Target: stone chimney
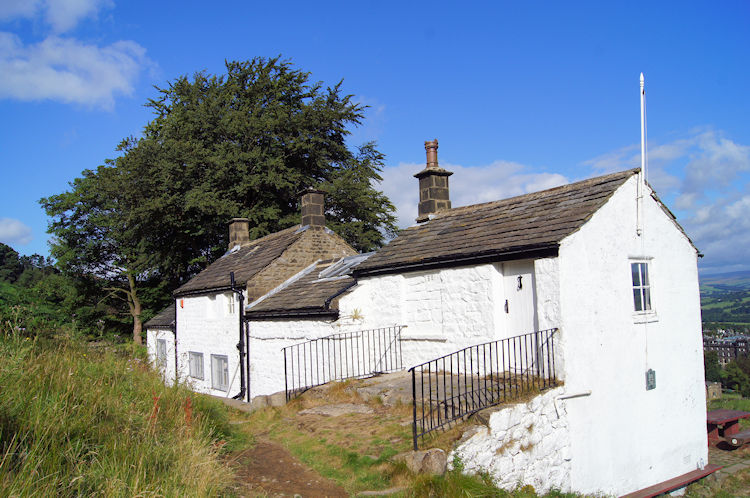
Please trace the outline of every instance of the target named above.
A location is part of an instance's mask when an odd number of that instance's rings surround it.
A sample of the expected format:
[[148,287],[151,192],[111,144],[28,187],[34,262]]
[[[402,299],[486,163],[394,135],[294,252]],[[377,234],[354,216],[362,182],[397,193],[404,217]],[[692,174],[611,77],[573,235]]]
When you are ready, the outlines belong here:
[[250,242],[249,229],[249,219],[245,218],[233,218],[229,223],[229,240],[228,249],[230,250],[237,245],[241,246]]
[[419,181],[419,194],[420,198],[418,208],[418,216],[416,221],[420,223],[429,220],[429,215],[451,208],[451,203],[449,197],[449,186],[448,177],[454,173],[439,167],[437,158],[438,140],[425,141],[425,146],[427,162],[425,169],[414,175]]
[[308,225],[312,227],[325,227],[324,202],[324,192],[310,188],[301,191],[301,202],[300,200],[302,218],[301,222],[302,226]]

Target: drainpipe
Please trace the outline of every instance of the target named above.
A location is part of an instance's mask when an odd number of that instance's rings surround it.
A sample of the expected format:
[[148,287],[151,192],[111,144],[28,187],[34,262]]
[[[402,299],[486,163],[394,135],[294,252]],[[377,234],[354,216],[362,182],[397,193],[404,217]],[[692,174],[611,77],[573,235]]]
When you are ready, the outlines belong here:
[[348,290],[356,285],[357,283],[356,279],[353,279],[353,281],[341,289],[325,300],[324,306],[325,310],[329,310],[331,302],[336,298]]
[[179,382],[178,363],[177,340],[177,303],[175,298],[175,306],[173,324],[174,346],[175,373],[175,386]]
[[241,288],[238,289],[235,285],[235,281],[234,272],[230,272],[231,291],[239,296],[239,319],[238,323],[239,337],[239,343],[236,345],[239,352],[240,369],[240,391],[237,395],[233,396],[233,399],[243,399],[246,391],[245,380],[245,345],[243,325],[244,319],[244,294]]
[[246,374],[246,398],[247,402],[251,402],[250,379],[249,359],[250,355],[249,334],[249,325],[248,321],[244,321],[244,305],[241,314],[242,312],[245,329],[244,331],[245,335],[245,354],[247,371]]

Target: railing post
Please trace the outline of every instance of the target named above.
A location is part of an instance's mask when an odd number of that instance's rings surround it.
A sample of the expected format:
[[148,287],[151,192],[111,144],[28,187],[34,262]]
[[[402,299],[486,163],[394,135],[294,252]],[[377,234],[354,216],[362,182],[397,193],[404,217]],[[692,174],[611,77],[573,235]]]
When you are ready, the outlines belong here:
[[412,394],[413,416],[412,432],[413,436],[413,445],[414,451],[418,451],[417,436],[417,429],[416,406],[416,391],[415,382],[416,384],[415,375],[415,369],[410,369],[412,376]]
[[284,362],[285,384],[285,392],[286,400],[288,403],[290,399],[288,387],[287,368],[287,363],[286,348],[282,349],[284,356]]

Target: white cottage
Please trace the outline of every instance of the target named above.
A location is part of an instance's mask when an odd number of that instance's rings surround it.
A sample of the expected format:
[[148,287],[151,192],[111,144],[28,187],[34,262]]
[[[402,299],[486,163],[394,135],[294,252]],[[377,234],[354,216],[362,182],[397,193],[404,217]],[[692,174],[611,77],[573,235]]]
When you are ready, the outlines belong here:
[[161,365],[168,379],[178,378],[198,391],[219,396],[230,396],[241,399],[249,399],[246,378],[247,368],[240,368],[249,349],[241,311],[245,302],[252,302],[314,262],[327,259],[344,257],[356,254],[355,250],[325,225],[323,192],[309,189],[301,193],[302,224],[250,241],[249,219],[235,218],[229,223],[229,250],[219,259],[174,292],[175,303],[146,324],[148,349],[152,360]]
[[404,366],[409,367],[466,347],[544,329],[557,329],[553,351],[556,376],[563,384],[524,405],[496,411],[486,430],[479,430],[456,450],[468,470],[487,470],[502,487],[530,484],[541,490],[555,488],[583,493],[626,494],[682,475],[689,479],[708,473],[705,403],[697,263],[698,251],[638,170],[629,170],[495,202],[451,209],[448,184],[450,173],[437,165],[437,141],[426,142],[427,167],[418,173],[420,198],[418,222],[376,253],[342,261],[318,261],[252,303],[245,310],[249,345],[248,382],[251,396],[285,390],[285,368],[278,350],[291,344],[349,330],[399,327]]

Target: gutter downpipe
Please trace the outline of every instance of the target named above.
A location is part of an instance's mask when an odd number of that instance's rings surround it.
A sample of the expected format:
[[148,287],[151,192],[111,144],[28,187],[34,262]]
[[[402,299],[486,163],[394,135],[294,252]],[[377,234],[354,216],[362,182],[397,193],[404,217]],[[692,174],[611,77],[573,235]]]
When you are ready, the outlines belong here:
[[231,291],[239,296],[239,343],[236,345],[239,352],[240,372],[240,392],[231,398],[242,400],[245,396],[246,391],[245,378],[245,346],[243,322],[244,322],[244,292],[236,287],[235,282],[234,272],[230,272]]
[[175,299],[174,321],[173,324],[174,346],[175,373],[175,384],[176,386],[179,380],[178,363],[177,338],[177,300]]
[[357,285],[357,280],[353,278],[353,281],[349,284],[335,293],[331,296],[325,300],[325,310],[329,310],[331,302],[336,298],[351,288]]

